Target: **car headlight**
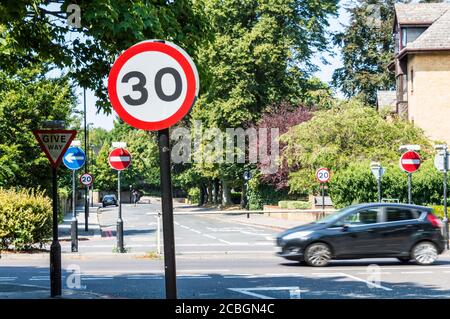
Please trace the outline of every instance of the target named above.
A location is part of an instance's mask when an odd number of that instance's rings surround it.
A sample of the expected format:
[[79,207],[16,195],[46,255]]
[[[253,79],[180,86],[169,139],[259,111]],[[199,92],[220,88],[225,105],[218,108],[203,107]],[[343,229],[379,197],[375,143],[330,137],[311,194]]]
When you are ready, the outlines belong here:
[[282,237],[285,240],[301,238],[305,238],[312,233],[314,232],[312,231],[301,231],[297,232],[291,233],[287,235]]

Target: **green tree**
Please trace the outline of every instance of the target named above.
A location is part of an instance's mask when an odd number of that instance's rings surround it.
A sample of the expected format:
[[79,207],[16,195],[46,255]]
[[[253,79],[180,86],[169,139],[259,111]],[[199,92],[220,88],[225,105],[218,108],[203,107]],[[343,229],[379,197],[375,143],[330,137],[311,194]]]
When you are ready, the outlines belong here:
[[19,186],[33,188],[39,185],[45,188],[50,188],[50,168],[49,163],[44,154],[40,149],[32,131],[34,129],[42,128],[42,122],[46,120],[63,120],[69,128],[71,124],[70,114],[75,104],[75,98],[67,77],[51,78],[45,76],[47,70],[44,65],[35,65],[31,67],[17,70],[14,77],[0,70],[0,156],[2,163],[0,170],[0,186]]
[[[324,87],[316,82],[310,82],[310,77],[315,68],[310,61],[315,52],[327,50],[327,37],[328,15],[336,13],[338,0],[291,0],[287,1],[273,0],[253,0],[244,2],[236,0],[209,0],[204,3],[204,11],[212,37],[198,49],[198,64],[202,66],[204,73],[202,79],[202,94],[192,111],[192,119],[201,121],[204,127],[222,129],[236,127],[246,127],[249,123],[257,121],[263,111],[275,103],[283,101],[297,101],[308,96],[307,91],[312,88],[323,91]],[[225,205],[229,203],[231,187],[242,184],[241,178],[244,165],[215,163],[194,164],[200,174],[210,180],[217,178],[221,179]]]
[[341,47],[342,60],[343,66],[335,70],[333,76],[333,85],[338,88],[348,97],[359,96],[367,103],[374,106],[376,102],[376,91],[382,89],[387,90],[395,88],[395,79],[394,74],[387,69],[388,64],[394,59],[394,43],[392,31],[395,12],[394,11],[394,4],[399,1],[393,0],[358,0],[357,4],[347,9],[351,15],[350,23],[342,32],[335,35],[335,44]]
[[316,112],[311,120],[293,127],[285,134],[281,136],[281,141],[287,144],[282,156],[293,169],[289,175],[289,184],[291,192],[308,192],[317,190],[317,183],[315,179],[315,170],[322,166],[330,168],[333,176],[335,171],[344,169],[351,163],[357,161],[372,160],[387,163],[397,163],[399,158],[398,146],[405,144],[418,144],[422,146],[422,156],[427,159],[433,152],[430,142],[419,128],[415,127],[410,123],[396,119],[389,121],[384,120],[373,108],[365,106],[361,101],[351,100],[329,110]]
[[394,59],[394,46],[393,27],[395,15],[394,4],[399,3],[408,3],[413,2],[428,3],[441,2],[445,0],[424,0],[420,1],[402,0],[358,0],[347,8],[351,16],[349,25],[343,31],[336,34],[333,43],[341,47],[342,60],[343,66],[334,71],[332,83],[348,97],[358,96],[370,105],[376,105],[376,90],[389,90],[395,88],[395,75],[386,68]]
[[137,42],[149,39],[168,39],[184,47],[190,54],[194,55],[196,46],[200,43],[205,33],[201,8],[202,0],[179,0],[175,1],[155,0],[124,1],[106,0],[83,0],[75,1],[81,11],[81,28],[76,29],[67,24],[67,6],[74,3],[70,0],[61,1],[41,0],[9,0],[0,2],[0,68],[11,71],[28,66],[38,61],[52,61],[56,67],[67,67],[70,75],[80,86],[92,89],[98,98],[97,106],[108,112],[111,110],[103,81],[106,77],[115,58],[119,53]]

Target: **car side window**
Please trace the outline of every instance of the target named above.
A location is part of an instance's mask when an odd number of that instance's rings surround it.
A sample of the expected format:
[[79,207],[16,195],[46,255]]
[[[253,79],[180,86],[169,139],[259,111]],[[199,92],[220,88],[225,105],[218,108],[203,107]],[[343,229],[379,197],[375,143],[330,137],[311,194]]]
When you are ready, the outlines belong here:
[[398,221],[409,220],[418,218],[419,214],[416,210],[413,210],[405,208],[388,207],[386,210],[386,220],[387,222]]
[[378,222],[380,214],[380,209],[378,208],[368,208],[370,209],[365,209],[359,210],[347,216],[342,220],[341,219],[340,224],[357,225],[373,224]]

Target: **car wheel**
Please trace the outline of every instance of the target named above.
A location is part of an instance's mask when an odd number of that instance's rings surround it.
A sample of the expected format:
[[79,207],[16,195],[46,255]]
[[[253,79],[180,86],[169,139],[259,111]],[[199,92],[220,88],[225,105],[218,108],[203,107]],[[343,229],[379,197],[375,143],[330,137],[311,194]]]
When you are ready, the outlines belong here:
[[331,258],[331,251],[330,247],[326,244],[322,243],[315,243],[307,247],[304,258],[306,263],[311,266],[317,267],[321,267],[326,266],[329,262]]
[[420,242],[413,247],[412,251],[412,255],[413,259],[417,264],[422,265],[427,265],[431,264],[435,262],[438,256],[438,253],[435,245],[431,242],[425,241],[427,242]]
[[398,260],[403,263],[408,263],[410,260],[410,258],[408,257],[397,257]]

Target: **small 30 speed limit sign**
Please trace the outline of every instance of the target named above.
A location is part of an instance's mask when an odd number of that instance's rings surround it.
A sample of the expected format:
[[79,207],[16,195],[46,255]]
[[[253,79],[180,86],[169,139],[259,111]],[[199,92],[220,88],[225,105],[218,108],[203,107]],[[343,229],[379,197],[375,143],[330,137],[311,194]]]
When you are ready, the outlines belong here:
[[80,181],[83,185],[87,186],[91,186],[93,182],[93,176],[88,173],[86,173],[80,176]]
[[175,44],[166,41],[156,40],[149,40],[134,45],[122,53],[116,60],[111,69],[108,80],[108,92],[111,103],[114,109],[125,122],[134,127],[146,130],[162,130],[175,124],[187,114],[195,101],[199,90],[199,78],[195,64],[186,52]]
[[319,168],[316,172],[316,179],[321,183],[325,183],[329,181],[330,177],[330,173],[329,169],[325,168]]

